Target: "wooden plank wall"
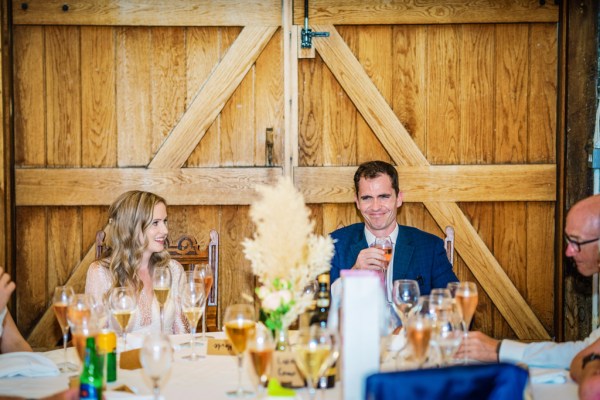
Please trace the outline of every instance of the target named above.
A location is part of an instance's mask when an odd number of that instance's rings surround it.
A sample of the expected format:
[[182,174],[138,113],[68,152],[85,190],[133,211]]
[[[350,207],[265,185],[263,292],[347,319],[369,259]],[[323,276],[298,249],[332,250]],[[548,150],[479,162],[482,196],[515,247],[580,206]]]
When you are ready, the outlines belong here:
[[[146,27],[19,25],[14,27],[15,69],[15,120],[17,136],[14,167],[24,170],[33,167],[80,167],[108,169],[146,166],[242,30],[238,27]],[[17,272],[19,306],[16,313],[21,330],[27,334],[48,306],[54,287],[66,281],[94,241],[96,231],[106,224],[107,206],[71,206],[84,200],[76,196],[56,201],[70,206],[22,206],[17,208]],[[186,162],[186,167],[264,166],[266,162],[264,138],[267,127],[273,128],[275,136],[275,163],[280,164],[282,125],[282,77],[281,34],[277,32]],[[220,302],[226,304],[237,301],[239,292],[253,293],[253,280],[242,254],[240,242],[252,233],[247,218],[247,204],[251,196],[238,205],[222,206],[213,197],[211,206],[174,205],[169,207],[170,237],[191,233],[202,243],[208,243],[209,229],[214,228],[220,233],[222,267],[220,271]],[[92,172],[73,184],[99,188],[119,177],[113,174],[105,178]],[[112,200],[121,192],[103,189]],[[76,291],[83,291],[82,281],[76,283]],[[150,182],[148,189],[159,188]],[[183,182],[179,190],[187,190]]]
[[[371,26],[341,26],[337,28],[381,93],[392,107],[430,163],[445,165],[555,163],[557,72],[556,23]],[[470,202],[459,204],[519,291],[526,299],[549,332],[553,329],[554,298],[553,289],[554,276],[547,268],[554,263],[554,202]],[[315,59],[300,60],[300,82],[306,83],[300,87],[300,166],[326,166],[354,165],[372,159],[390,160],[390,156],[377,140],[318,54]],[[484,291],[474,326],[497,337],[516,337]],[[324,204],[317,214],[323,221],[324,231],[329,232],[339,226],[360,221],[354,205]],[[421,204],[405,203],[400,214],[399,222],[419,227],[442,236],[442,231]],[[460,279],[476,280],[459,256],[456,267]],[[336,18],[316,11],[314,20],[330,20]],[[316,130],[322,132],[321,137],[313,135]]]
[[[358,163],[376,158],[392,161],[392,157],[319,54],[298,61],[298,132],[284,132],[284,36],[279,27],[268,41],[230,96],[200,123],[207,126],[199,132],[185,122],[196,101],[211,101],[202,95],[230,82],[214,81],[230,48],[246,29],[281,25],[282,2],[222,2],[219,8],[184,0],[155,5],[154,14],[130,1],[75,1],[66,14],[57,1],[30,0],[27,12],[13,1],[16,203],[16,275],[19,301],[16,314],[20,328],[28,335],[47,308],[53,287],[83,273],[80,266],[98,230],[105,225],[107,204],[122,191],[135,186],[157,191],[170,201],[169,214],[172,238],[188,232],[207,244],[209,228],[220,232],[220,307],[239,300],[239,292],[251,293],[255,285],[239,243],[253,232],[247,216],[252,185],[300,167],[354,168]],[[555,194],[557,73],[558,57],[558,6],[540,6],[538,1],[517,2],[497,0],[491,9],[472,2],[430,9],[411,0],[409,8],[383,1],[365,2],[313,0],[310,8],[311,24],[333,24],[432,168],[399,170],[407,175],[407,199],[398,220],[442,236],[442,231],[421,201],[456,201],[549,334],[553,337],[554,311],[554,252]],[[320,233],[360,220],[350,196],[352,179],[343,182],[340,199],[325,194],[310,205]],[[473,327],[496,336],[516,336],[484,291]],[[188,157],[183,165],[151,170],[156,157],[182,129],[190,144],[178,145]],[[435,193],[427,184],[478,166],[492,169],[473,174],[473,183],[456,178],[457,186]],[[273,168],[266,168],[266,130],[274,129]],[[521,178],[539,164],[543,183],[537,186]],[[297,164],[283,155],[293,153],[283,135],[297,136]],[[455,267],[460,279],[475,279],[460,256]],[[303,24],[302,1],[295,1],[294,24]],[[309,194],[322,182],[300,181],[301,189]],[[505,169],[496,182],[493,175],[504,164],[514,164],[516,172]],[[499,185],[510,190],[481,190],[483,184]],[[46,336],[33,346],[53,345]],[[538,198],[524,198],[525,186]],[[503,199],[500,192],[513,193],[515,197]]]

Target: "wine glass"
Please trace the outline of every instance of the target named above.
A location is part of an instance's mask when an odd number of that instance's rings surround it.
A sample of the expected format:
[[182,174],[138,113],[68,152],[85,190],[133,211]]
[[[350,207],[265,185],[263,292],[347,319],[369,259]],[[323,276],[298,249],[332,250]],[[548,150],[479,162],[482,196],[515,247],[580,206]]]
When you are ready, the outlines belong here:
[[453,311],[438,311],[435,322],[431,342],[438,350],[440,358],[440,365],[443,366],[450,364],[451,360],[458,349],[462,340],[463,334],[462,326],[461,322],[457,322],[456,318]]
[[392,299],[392,305],[396,313],[400,319],[403,327],[406,327],[406,320],[410,311],[418,302],[420,295],[420,290],[417,280],[400,279],[393,282]]
[[94,305],[94,301],[93,297],[89,294],[74,294],[70,299],[67,308],[67,321],[70,327],[72,328],[77,325],[80,325],[83,321],[92,319],[92,310]]
[[371,245],[371,247],[377,248],[383,250],[385,259],[384,267],[380,271],[382,282],[384,289],[386,300],[389,299],[388,294],[387,275],[387,271],[389,264],[391,260],[393,248],[393,244],[390,237],[386,236],[387,237],[377,237]]
[[87,338],[92,337],[96,338],[96,337],[100,330],[98,322],[95,318],[82,318],[78,320],[74,320],[71,326],[72,341],[82,365],[85,360],[86,344]]
[[75,364],[68,362],[67,347],[69,327],[67,320],[67,308],[70,300],[74,293],[73,288],[69,286],[59,286],[55,288],[52,305],[55,315],[60,326],[63,336],[64,362],[57,364],[61,372],[73,372],[78,370],[78,368]]
[[192,351],[191,354],[185,356],[182,358],[194,361],[205,357],[195,353],[195,337],[197,325],[200,318],[203,314],[206,297],[205,287],[203,281],[196,281],[192,279],[185,283],[182,293],[182,307],[183,313],[188,321],[190,328],[190,343]]
[[144,373],[152,380],[152,388],[154,396],[154,400],[159,400],[160,396],[161,378],[167,375],[171,367],[173,356],[173,351],[172,346],[167,336],[161,332],[152,332],[144,340],[140,353],[140,362],[143,368]]
[[272,364],[273,353],[275,349],[275,342],[270,330],[260,323],[256,327],[256,331],[254,336],[249,338],[247,344],[247,351],[250,361],[250,368],[255,384],[255,388],[257,392],[257,399],[265,398],[265,389],[267,386]]
[[445,288],[437,288],[431,290],[430,295],[430,306],[434,308],[436,312],[439,311],[452,311],[452,303],[453,299],[449,289]]
[[206,333],[206,308],[212,287],[213,286],[214,278],[211,266],[208,264],[199,264],[194,266],[193,271],[195,279],[203,281],[206,293],[204,305],[204,311],[202,315],[202,338],[201,336],[202,343],[205,343],[207,338]]
[[156,267],[153,271],[152,278],[153,290],[155,297],[159,304],[160,310],[160,331],[164,333],[164,306],[168,298],[172,282],[172,278],[171,273],[168,267]]
[[408,343],[410,347],[413,359],[417,364],[419,368],[423,366],[427,358],[432,331],[432,319],[430,315],[426,315],[416,312],[407,319],[406,331]]
[[[464,340],[467,340],[469,328],[478,303],[478,295],[476,283],[466,281],[468,282],[460,282],[457,288],[455,296],[456,304],[462,318],[464,333]],[[466,363],[466,354],[464,360]]]
[[243,356],[249,338],[255,335],[255,315],[254,308],[249,304],[234,304],[227,307],[224,316],[225,326],[224,326],[226,334],[232,344],[233,349],[236,354],[238,363],[238,385],[236,390],[227,392],[227,395],[234,397],[244,397],[253,393],[243,389],[241,381],[242,377]]
[[306,380],[310,399],[315,400],[317,385],[328,369],[337,359],[339,354],[339,345],[335,331],[320,326],[316,324],[299,331],[298,340],[292,347],[296,363],[300,371]]
[[450,282],[447,284],[447,288],[450,292],[452,298],[455,298],[456,292],[460,283],[461,282]]
[[115,287],[110,291],[109,300],[109,307],[115,320],[119,326],[122,339],[123,339],[124,350],[127,350],[127,335],[128,327],[131,317],[137,306],[137,301],[134,289],[131,287]]

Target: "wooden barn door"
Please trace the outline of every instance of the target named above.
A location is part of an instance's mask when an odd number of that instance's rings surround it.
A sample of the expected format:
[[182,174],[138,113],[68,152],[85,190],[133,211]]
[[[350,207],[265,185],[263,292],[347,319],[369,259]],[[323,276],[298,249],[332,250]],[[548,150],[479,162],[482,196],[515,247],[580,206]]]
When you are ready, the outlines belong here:
[[330,37],[314,39],[315,55],[296,49],[298,31],[304,21],[303,1],[225,0],[204,3],[190,0],[163,1],[142,8],[136,1],[72,1],[65,12],[57,1],[29,0],[27,9],[12,1],[14,65],[14,167],[15,171],[17,316],[19,326],[34,347],[53,347],[61,336],[48,303],[55,285],[69,283],[82,292],[96,230],[105,227],[107,206],[123,191],[138,187],[166,197],[172,237],[189,232],[206,244],[212,227],[220,233],[219,308],[214,317],[243,293],[251,294],[255,284],[239,243],[253,232],[247,214],[255,183],[272,182],[280,175],[292,175],[313,211],[319,233],[360,220],[352,201],[352,175],[358,163],[380,158],[398,164],[405,200],[398,221],[441,235],[444,225],[456,227],[457,273],[461,279],[475,279],[483,289],[474,327],[495,336],[540,339],[552,336],[554,301],[554,211],[556,195],[557,6],[528,2],[494,1],[492,9],[466,1],[447,6],[414,2],[310,0],[310,23],[313,30],[330,32]]
[[189,232],[206,246],[210,228],[220,233],[219,307],[213,311],[212,323],[220,328],[219,315],[227,304],[240,301],[240,293],[253,294],[254,279],[243,256],[240,242],[253,232],[246,213],[257,183],[269,182],[282,175],[283,121],[283,67],[280,1],[236,1],[227,0],[203,5],[191,0],[155,2],[147,7],[132,1],[72,1],[65,12],[57,2],[33,1],[23,10],[19,2],[13,2],[14,55],[16,221],[18,302],[17,311],[18,324],[34,347],[54,346],[60,335],[49,304],[55,286],[67,283],[83,292],[87,268],[94,256],[92,247],[97,229],[105,227],[107,206],[123,191],[135,188],[152,191],[167,198],[171,238]]
[[[530,340],[549,339],[553,334],[555,247],[557,56],[558,6],[541,7],[537,1],[518,5],[511,2],[497,2],[495,9],[472,4],[454,5],[396,5],[385,2],[357,3],[312,0],[309,13],[312,30],[331,33],[329,38],[314,39],[316,56],[299,60],[299,165],[294,178],[314,207],[325,233],[360,219],[352,202],[352,176],[356,165],[367,160],[384,159],[399,166],[401,189],[406,193],[398,221],[442,236],[445,225],[455,226],[457,256],[455,270],[460,279],[476,280],[481,290],[474,327],[497,337],[513,337]],[[294,22],[301,25],[301,6],[296,2]]]

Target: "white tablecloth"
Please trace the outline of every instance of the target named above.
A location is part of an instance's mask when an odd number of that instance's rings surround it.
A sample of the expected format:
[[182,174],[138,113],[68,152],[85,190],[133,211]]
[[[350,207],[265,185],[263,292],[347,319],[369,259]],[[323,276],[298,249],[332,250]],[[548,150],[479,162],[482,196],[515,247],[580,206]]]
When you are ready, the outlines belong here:
[[[190,348],[180,348],[175,354],[175,360],[169,377],[163,386],[162,393],[166,400],[182,400],[191,398],[228,399],[226,392],[236,388],[238,376],[236,358],[231,356],[209,356],[194,362],[182,359],[182,356],[190,353]],[[0,379],[0,395],[9,395],[30,398],[40,398],[67,389],[70,373],[54,377],[32,378],[10,378]],[[106,400],[129,399],[150,399],[150,382],[143,376],[142,369],[136,370],[118,370],[118,382],[110,387],[126,384],[138,394],[130,395],[123,392],[106,391]],[[577,399],[577,386],[569,379],[564,383],[542,384],[533,382],[531,386],[534,400],[563,399],[561,400]],[[326,390],[324,398],[328,400],[340,400],[342,396],[339,383],[335,388]],[[64,361],[62,349],[42,353],[57,363]],[[189,340],[189,335],[175,335],[170,338],[175,345]],[[245,388],[253,389],[248,373],[243,371],[243,384]],[[68,348],[68,355],[71,362],[80,363],[73,348]],[[532,369],[532,375],[559,372],[555,370]],[[303,389],[298,391],[296,398],[301,399],[307,398],[307,392]],[[127,341],[134,345],[141,342],[132,335]],[[206,347],[197,347],[198,351],[205,352]],[[222,333],[210,333],[222,337]]]

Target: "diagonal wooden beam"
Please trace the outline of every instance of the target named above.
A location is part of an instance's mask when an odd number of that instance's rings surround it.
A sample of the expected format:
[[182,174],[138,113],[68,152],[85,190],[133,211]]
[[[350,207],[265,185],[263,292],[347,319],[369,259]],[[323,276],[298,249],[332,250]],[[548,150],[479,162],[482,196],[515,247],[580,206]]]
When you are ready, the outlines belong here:
[[246,26],[228,50],[225,56],[200,90],[177,124],[173,129],[149,164],[147,168],[172,169],[182,167],[204,135],[221,111],[227,101],[241,82],[278,28],[274,26]]
[[[315,48],[392,158],[398,165],[429,166],[429,163],[364,70],[361,65],[333,25],[314,25],[313,31],[330,32],[330,38],[319,38],[314,41]],[[550,339],[548,334],[541,323],[488,248],[483,242],[462,211],[456,203],[430,202],[423,202],[439,226],[445,226],[449,220],[453,221],[460,238],[454,245],[461,256],[465,255],[467,265],[519,338],[534,339]]]
[[[60,335],[56,335],[57,330],[54,328],[54,324],[57,324],[52,307],[48,307],[40,319],[29,334],[27,340],[32,347],[47,348],[52,346],[60,340]],[[88,266],[95,260],[95,245],[91,247],[83,258],[73,270],[65,285],[69,285],[73,287],[76,293],[83,293]]]

